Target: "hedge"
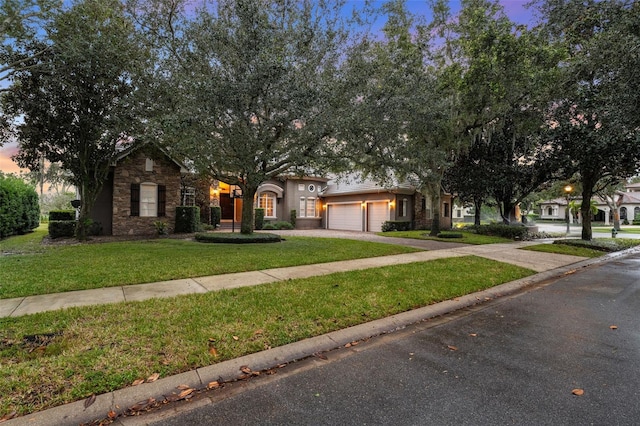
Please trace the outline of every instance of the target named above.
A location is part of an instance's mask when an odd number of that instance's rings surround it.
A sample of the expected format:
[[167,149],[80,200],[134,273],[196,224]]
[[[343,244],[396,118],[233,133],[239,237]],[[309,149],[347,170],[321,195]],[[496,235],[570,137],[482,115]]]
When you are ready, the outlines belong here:
[[74,210],[53,210],[49,212],[49,220],[58,221],[72,221],[76,219],[75,212]]
[[280,221],[272,223],[267,223],[261,228],[264,230],[290,230],[294,229],[294,226],[289,222],[283,221]]
[[40,214],[37,194],[35,189],[26,184],[22,179],[9,175],[4,175],[0,172],[0,239],[13,235],[26,233],[38,227]]
[[74,220],[50,220],[48,226],[48,230],[50,238],[54,239],[64,237],[72,237],[75,235],[76,221]]
[[199,231],[200,216],[199,207],[197,206],[180,206],[176,208],[176,219],[175,228],[174,232],[179,233],[191,233]]
[[265,210],[264,208],[255,208],[255,213],[254,226],[256,230],[259,230],[263,229],[264,224]]
[[412,223],[408,221],[385,221],[382,226],[382,232],[399,231],[408,231],[412,229]]
[[482,235],[497,236],[517,240],[527,240],[529,237],[529,231],[525,226],[521,225],[492,224],[488,225],[484,225],[468,227],[478,234]]
[[225,233],[215,232],[213,233],[199,233],[195,235],[195,240],[199,242],[208,243],[229,243],[236,244],[259,243],[267,243],[280,242],[281,238],[278,234],[260,233],[245,234],[235,233]]
[[215,226],[220,225],[221,221],[221,207],[219,206],[213,206],[215,207],[211,207],[211,225],[215,227]]

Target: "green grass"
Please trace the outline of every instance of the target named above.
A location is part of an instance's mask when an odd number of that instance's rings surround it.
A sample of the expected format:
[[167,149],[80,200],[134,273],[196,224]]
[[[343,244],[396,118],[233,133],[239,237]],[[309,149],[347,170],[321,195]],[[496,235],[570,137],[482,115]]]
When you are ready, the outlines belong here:
[[[289,237],[281,243],[248,245],[207,244],[186,240],[163,239],[47,247],[38,253],[0,256],[0,298],[8,298],[142,283],[300,265],[414,252],[416,249],[395,245],[343,239]],[[2,243],[16,246],[11,237]]]
[[528,250],[548,253],[552,253],[569,255],[585,257],[592,258],[602,256],[604,253],[600,250],[596,250],[591,248],[585,247],[581,247],[571,246],[559,244],[539,244],[541,245],[530,246],[522,248],[524,250]]
[[[622,226],[618,234],[619,235],[626,233],[631,234],[640,234],[640,227],[638,226]],[[613,226],[609,227],[596,227],[592,228],[592,232],[610,233]]]
[[398,231],[379,233],[377,235],[388,237],[407,238],[429,240],[448,242],[453,242],[478,245],[500,243],[512,242],[514,241],[506,238],[491,236],[481,235],[471,232],[467,232],[457,229],[452,233],[459,233],[463,235],[463,238],[445,238],[429,237],[429,230]]
[[606,252],[613,252],[628,249],[640,245],[640,239],[622,238],[597,238],[590,241],[580,240],[582,239],[566,239],[554,241],[554,244],[573,246],[580,247],[585,247]]
[[42,224],[32,232],[24,235],[14,236],[0,240],[0,255],[4,254],[27,253],[35,253],[44,251],[46,249],[41,244],[43,238],[48,235],[47,225]]
[[[164,377],[369,321],[463,295],[530,275],[533,271],[477,257],[464,257],[342,273],[211,293],[92,307],[75,308],[0,320],[0,417],[14,411],[25,414],[131,385],[133,381],[158,373]],[[46,335],[39,340],[33,335]]]

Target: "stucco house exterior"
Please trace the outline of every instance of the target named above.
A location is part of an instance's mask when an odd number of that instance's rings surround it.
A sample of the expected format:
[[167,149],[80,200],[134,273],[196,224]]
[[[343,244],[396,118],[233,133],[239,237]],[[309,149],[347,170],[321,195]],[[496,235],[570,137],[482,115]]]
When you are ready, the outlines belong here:
[[[640,216],[640,183],[634,183],[625,185],[625,191],[618,191],[614,196],[614,201],[618,207],[621,221],[627,220],[630,224],[636,215]],[[540,219],[553,220],[565,220],[568,206],[566,198],[556,198],[551,200],[547,200],[539,203],[541,210]],[[598,212],[594,217],[594,221],[602,222],[606,225],[612,224],[613,219],[613,212],[605,200],[600,197],[594,197],[593,200],[598,208]],[[572,212],[573,214],[568,216],[573,224],[573,216],[577,214],[579,219],[579,212]],[[574,201],[581,202],[581,198],[573,198],[569,201]]]

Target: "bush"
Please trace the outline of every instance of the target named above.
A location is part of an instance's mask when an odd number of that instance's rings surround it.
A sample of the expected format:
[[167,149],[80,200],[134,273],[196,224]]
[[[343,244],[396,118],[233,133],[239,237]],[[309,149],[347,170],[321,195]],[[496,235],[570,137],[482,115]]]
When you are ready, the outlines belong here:
[[199,211],[199,207],[195,206],[180,206],[176,208],[176,216],[175,233],[190,233],[197,232],[199,229],[200,216]]
[[75,235],[76,221],[74,220],[49,220],[48,230],[50,238],[54,239],[64,237],[72,237]]
[[385,221],[382,226],[382,232],[399,231],[408,231],[412,229],[411,222],[405,221]]
[[474,226],[470,228],[478,234],[482,235],[497,236],[517,240],[525,240],[529,239],[528,229],[522,225],[491,224],[487,225]]
[[292,226],[292,228],[291,229],[295,228],[296,222],[297,214],[296,210],[291,210],[290,213],[290,223]]
[[216,226],[220,225],[221,221],[221,207],[219,206],[213,206],[215,207],[211,207],[211,225],[215,227]]
[[38,196],[34,189],[25,183],[22,179],[9,175],[4,175],[0,172],[0,239],[13,235],[26,233],[38,227],[40,214],[38,200]]
[[76,217],[76,212],[73,210],[53,210],[49,212],[49,220],[54,221],[74,221]]
[[200,242],[209,243],[227,243],[236,244],[259,243],[267,243],[280,242],[281,238],[278,234],[260,233],[245,234],[235,233],[223,233],[217,232],[215,233],[199,233],[195,235],[195,240]]
[[256,230],[260,230],[263,229],[264,223],[265,209],[263,208],[255,208],[255,213],[254,226]]

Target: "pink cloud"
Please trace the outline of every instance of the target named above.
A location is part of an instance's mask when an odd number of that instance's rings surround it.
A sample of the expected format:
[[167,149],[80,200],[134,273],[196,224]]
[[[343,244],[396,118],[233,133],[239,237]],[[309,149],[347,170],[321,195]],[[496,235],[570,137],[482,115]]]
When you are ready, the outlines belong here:
[[27,171],[21,168],[10,158],[14,155],[18,153],[18,145],[14,143],[10,143],[0,148],[0,170],[4,173],[13,173],[18,174],[22,170]]

